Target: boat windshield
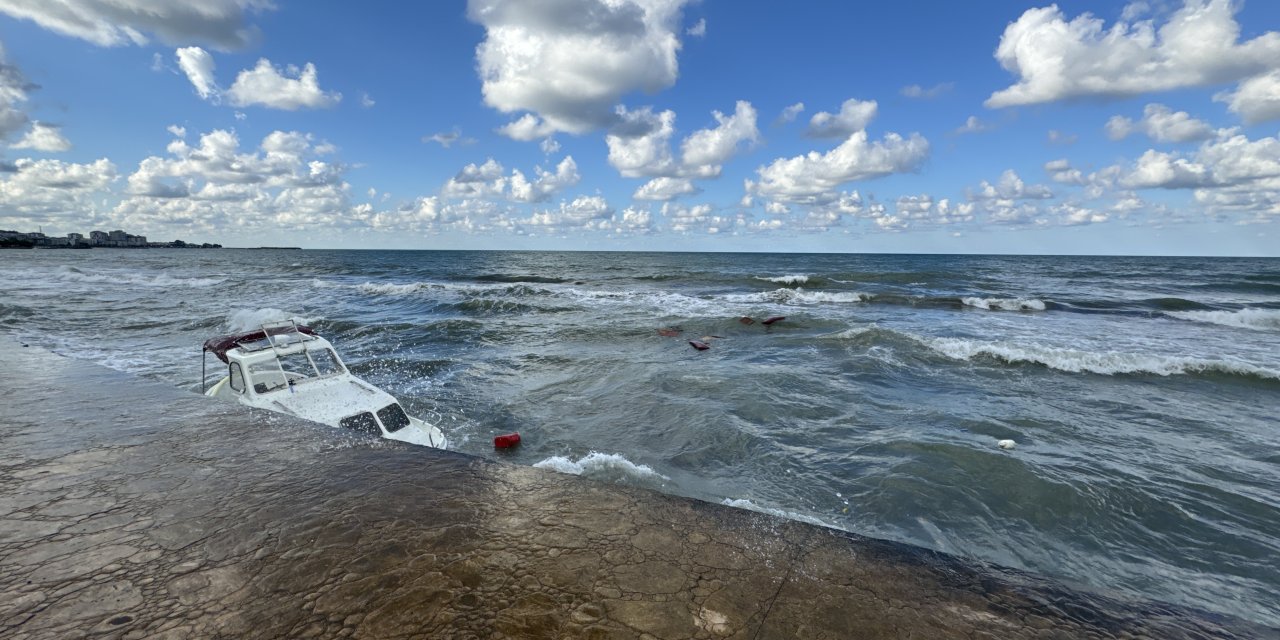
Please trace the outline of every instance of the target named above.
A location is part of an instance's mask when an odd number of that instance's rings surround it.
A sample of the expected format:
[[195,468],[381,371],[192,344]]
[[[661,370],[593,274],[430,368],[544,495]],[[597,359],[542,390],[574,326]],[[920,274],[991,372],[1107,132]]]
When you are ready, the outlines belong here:
[[336,354],[331,349],[313,349],[278,356],[278,361],[266,360],[253,363],[249,366],[249,373],[252,379],[255,392],[266,393],[282,389],[289,385],[310,379],[330,376],[342,373],[344,369]]
[[410,424],[409,418],[400,405],[395,403],[391,403],[377,412],[378,417],[387,431],[393,433]]
[[343,372],[343,367],[340,361],[334,352],[330,349],[314,349],[307,352],[311,357],[315,367],[317,375],[321,377],[338,374]]

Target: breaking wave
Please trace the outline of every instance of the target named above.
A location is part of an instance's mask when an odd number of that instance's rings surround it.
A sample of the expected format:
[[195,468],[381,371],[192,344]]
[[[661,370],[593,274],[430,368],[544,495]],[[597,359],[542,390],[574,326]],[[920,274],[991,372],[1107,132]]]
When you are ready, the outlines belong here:
[[749,294],[736,294],[725,296],[725,300],[730,302],[749,303],[813,304],[822,303],[859,303],[869,301],[874,297],[870,294],[851,291],[830,292],[824,291],[809,291],[799,288],[794,289],[782,288],[772,291]]
[[773,277],[756,277],[756,279],[780,284],[795,285],[805,284],[809,282],[810,278],[806,275],[795,274]]
[[1076,373],[1087,372],[1106,375],[1127,374],[1154,374],[1164,376],[1184,374],[1213,373],[1280,379],[1280,371],[1238,361],[1113,352],[1093,352],[1037,345],[1023,345],[1004,343],[989,343],[957,338],[923,338],[924,344],[946,357],[958,360],[970,360],[980,357],[994,358],[1009,363],[1034,363],[1058,370]]
[[418,282],[403,284],[366,282],[355,286],[355,289],[367,294],[378,295],[387,295],[400,296],[407,295],[437,287],[429,283]]
[[966,306],[987,310],[1026,311],[1043,311],[1047,308],[1045,302],[1035,299],[1017,299],[995,298],[964,297],[960,300]]
[[244,309],[236,310],[229,315],[227,319],[228,329],[233,332],[244,332],[256,330],[264,323],[291,319],[300,324],[308,324],[318,321],[320,317],[306,318],[275,308],[261,308],[256,310]]
[[1272,329],[1280,329],[1280,310],[1268,309],[1245,308],[1233,311],[1176,311],[1164,312],[1167,316],[1189,321],[1214,324],[1233,327],[1263,330]]
[[593,451],[575,461],[565,456],[553,456],[535,463],[534,467],[554,470],[563,473],[600,479],[612,479],[669,480],[669,478],[657,472],[647,465],[637,465],[621,455]]

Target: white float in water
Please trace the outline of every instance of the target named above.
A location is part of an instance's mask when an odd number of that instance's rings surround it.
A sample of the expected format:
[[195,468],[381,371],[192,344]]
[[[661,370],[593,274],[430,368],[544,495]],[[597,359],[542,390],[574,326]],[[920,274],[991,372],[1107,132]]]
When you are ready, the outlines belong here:
[[1011,450],[1015,449],[1017,445],[1015,441],[1011,439],[998,440],[997,445],[998,447],[1004,450]]

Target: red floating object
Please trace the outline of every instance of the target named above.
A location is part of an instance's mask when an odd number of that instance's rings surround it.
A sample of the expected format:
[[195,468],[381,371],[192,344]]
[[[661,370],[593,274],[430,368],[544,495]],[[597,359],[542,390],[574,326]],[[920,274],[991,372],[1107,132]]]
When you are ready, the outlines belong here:
[[704,351],[710,349],[710,345],[704,342],[698,341],[689,341],[690,345],[697,350]]
[[780,321],[785,320],[785,316],[772,316],[762,321],[761,324],[766,325],[771,325]]
[[744,325],[749,325],[754,324],[755,320],[747,316],[739,317],[739,322]]
[[522,441],[518,432],[512,432],[514,433],[499,435],[494,438],[494,446],[499,449],[510,448],[517,446]]

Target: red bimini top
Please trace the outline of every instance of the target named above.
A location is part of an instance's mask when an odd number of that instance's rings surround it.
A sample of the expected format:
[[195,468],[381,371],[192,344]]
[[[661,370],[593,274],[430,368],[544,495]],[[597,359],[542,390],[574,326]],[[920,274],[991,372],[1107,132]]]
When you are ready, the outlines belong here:
[[[266,332],[261,330],[251,332],[214,337],[206,340],[203,346],[203,352],[213,352],[223,363],[228,363],[227,352],[243,342],[250,342],[264,340],[267,336]],[[309,327],[300,325],[296,329],[301,333],[316,336],[316,332]],[[275,333],[271,335],[279,335]]]

